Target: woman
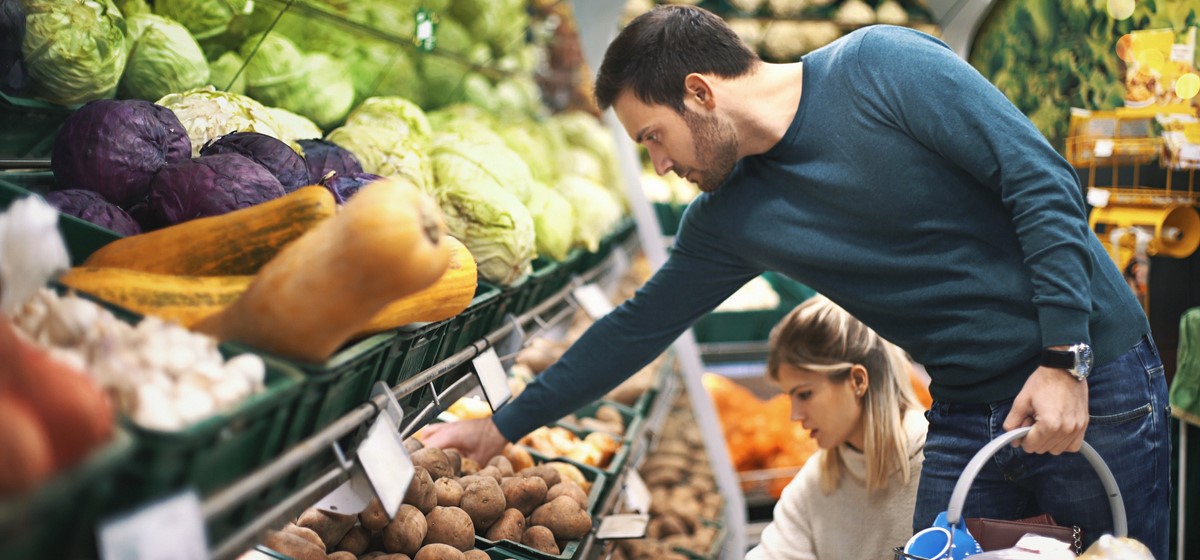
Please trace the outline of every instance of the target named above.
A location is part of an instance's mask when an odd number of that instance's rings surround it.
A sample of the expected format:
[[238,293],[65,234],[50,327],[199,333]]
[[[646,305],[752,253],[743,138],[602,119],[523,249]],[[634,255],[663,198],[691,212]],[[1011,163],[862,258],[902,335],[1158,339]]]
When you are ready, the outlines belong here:
[[910,537],[927,423],[910,385],[907,362],[901,351],[823,296],[815,296],[793,310],[771,333],[768,373],[791,398],[792,419],[803,424],[820,447],[784,491],[774,510],[774,519],[762,533],[760,544],[746,556],[754,560],[780,559],[859,560],[866,558],[893,558],[892,548],[903,545]]

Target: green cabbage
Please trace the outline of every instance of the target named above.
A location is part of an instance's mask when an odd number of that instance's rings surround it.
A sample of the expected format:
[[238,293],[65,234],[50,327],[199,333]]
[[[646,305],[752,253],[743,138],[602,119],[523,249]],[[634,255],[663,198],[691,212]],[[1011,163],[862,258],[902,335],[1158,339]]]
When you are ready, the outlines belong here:
[[361,125],[349,125],[335,129],[328,134],[325,139],[351,152],[358,160],[365,172],[382,176],[404,176],[425,191],[432,190],[434,183],[430,159],[414,140],[405,133],[384,127]]
[[293,141],[288,141],[278,125],[261,103],[249,97],[228,92],[216,91],[211,85],[179,93],[170,94],[155,102],[172,110],[185,127],[192,145],[192,156],[198,156],[200,148],[207,142],[233,132],[257,132],[283,140],[299,153],[301,148]]
[[531,185],[535,182],[528,167],[518,155],[504,145],[502,140],[498,142],[486,137],[447,133],[443,133],[434,137],[430,153],[435,175],[439,181],[452,179],[460,182],[493,185],[511,192],[523,203],[529,201]]
[[146,14],[151,13],[151,9],[145,0],[115,0],[115,3],[123,16],[128,19],[135,15]]
[[155,100],[168,94],[187,90],[208,84],[210,76],[208,63],[199,45],[184,26],[167,18],[151,14],[142,14],[130,17],[127,22],[132,45],[124,73],[119,84],[118,93],[119,97]]
[[274,32],[263,36],[250,38],[242,47],[241,53],[248,61],[245,71],[247,75],[247,93],[264,104],[283,108],[309,118],[321,128],[332,128],[340,124],[354,103],[354,86],[344,64],[325,53],[304,54],[287,38]]
[[[290,80],[296,79],[301,73],[304,60],[300,49],[289,39],[278,33],[270,33],[252,37],[242,44],[239,53],[242,58],[248,61],[243,72],[246,76],[247,91],[258,100],[260,98],[254,91],[258,88],[268,88]],[[278,105],[267,99],[259,100],[270,105]]]
[[267,107],[267,111],[278,125],[280,133],[284,136],[283,141],[290,143],[301,140],[320,139],[324,136],[322,130],[310,120],[302,116],[282,108],[274,107]]
[[45,0],[36,2],[26,1],[26,32],[22,48],[30,79],[30,92],[35,96],[56,104],[68,106],[113,96],[125,67],[128,53],[126,21],[111,0]]
[[531,186],[530,197],[526,204],[534,223],[537,252],[539,256],[556,260],[563,260],[574,244],[576,225],[575,210],[566,197],[536,180]]
[[394,96],[372,97],[364,100],[346,117],[346,125],[362,125],[386,127],[402,130],[419,138],[429,138],[432,134],[432,129],[428,117],[417,104],[406,98]]
[[218,90],[244,95],[246,87],[246,79],[245,72],[241,71],[244,61],[236,52],[227,51],[215,60],[209,63],[210,83]]
[[184,25],[201,45],[210,58],[214,58],[226,51],[237,46],[248,29],[254,10],[254,0],[156,0],[153,5],[155,13],[172,19]]
[[598,250],[601,239],[611,231],[620,220],[622,215],[622,208],[619,202],[601,185],[584,177],[569,175],[561,178],[557,185],[559,191],[570,203],[575,210],[576,216],[575,243],[593,252]]
[[515,283],[530,272],[532,261],[536,254],[535,230],[531,214],[512,193],[496,186],[463,181],[464,175],[453,174],[445,177],[438,175],[434,193],[444,214],[449,233],[463,242],[476,260],[480,277],[495,284],[506,286]]
[[408,99],[420,106],[425,106],[425,95],[424,86],[416,63],[402,46],[376,41],[362,41],[347,57],[347,66],[353,80],[357,97],[361,99],[376,96],[396,96]]
[[510,122],[501,125],[498,131],[506,146],[519,155],[529,168],[534,178],[544,183],[553,184],[559,175],[557,156],[554,150],[549,146],[549,142],[542,132],[545,128],[533,121]]

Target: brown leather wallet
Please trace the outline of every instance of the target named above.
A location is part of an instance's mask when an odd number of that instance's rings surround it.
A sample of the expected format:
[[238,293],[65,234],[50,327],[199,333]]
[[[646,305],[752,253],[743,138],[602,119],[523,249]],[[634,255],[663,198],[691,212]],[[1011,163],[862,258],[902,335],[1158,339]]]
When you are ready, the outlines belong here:
[[969,532],[984,551],[1002,550],[1014,547],[1021,537],[1029,533],[1056,539],[1071,545],[1076,555],[1082,553],[1082,531],[1078,526],[1060,526],[1048,513],[1037,516],[1013,521],[982,518],[969,518],[965,520]]

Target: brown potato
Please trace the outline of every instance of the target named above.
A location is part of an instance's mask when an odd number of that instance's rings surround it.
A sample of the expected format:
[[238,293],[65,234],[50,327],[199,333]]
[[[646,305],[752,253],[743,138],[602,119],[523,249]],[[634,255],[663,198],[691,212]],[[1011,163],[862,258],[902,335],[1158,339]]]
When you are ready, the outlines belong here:
[[479,476],[492,478],[498,483],[501,481],[504,475],[496,465],[488,465],[477,472],[474,476]]
[[474,547],[475,527],[471,518],[463,509],[456,507],[435,507],[426,517],[428,529],[424,543],[427,547],[431,544],[445,544],[462,551],[468,550]]
[[410,455],[424,448],[424,444],[418,439],[414,437],[410,437],[404,441],[404,448],[408,451]]
[[505,446],[503,454],[509,461],[514,471],[519,473],[523,470],[534,466],[534,461],[528,450],[522,446],[509,443]]
[[301,527],[293,523],[289,523],[281,531],[294,534],[305,539],[324,550],[326,546],[321,540],[315,531],[305,527]]
[[581,508],[588,508],[588,496],[578,484],[568,480],[564,480],[548,490],[544,501],[548,502],[560,496],[565,495],[570,497],[575,500],[579,504]]
[[598,407],[594,414],[595,419],[606,423],[613,424],[619,427],[622,434],[624,430],[624,419],[621,413],[615,406],[605,404]]
[[314,531],[325,545],[326,551],[332,552],[332,546],[340,541],[343,537],[357,521],[357,515],[348,515],[318,510],[313,508],[304,511],[296,521],[296,525],[308,528]]
[[527,528],[520,541],[524,545],[551,555],[557,555],[561,553],[552,532],[548,527],[534,525]]
[[452,448],[443,449],[450,463],[450,465],[455,477],[460,476],[463,456],[459,450]]
[[452,477],[456,474],[451,465],[450,459],[442,450],[437,448],[425,447],[412,454],[411,457],[414,465],[424,467],[429,473],[432,479],[436,480],[443,477]]
[[486,477],[478,477],[465,486],[460,506],[462,510],[466,511],[472,520],[476,530],[485,531],[498,519],[506,508],[505,494],[496,480]]
[[465,560],[490,560],[490,556],[485,552],[481,550],[477,549],[472,549],[464,553]]
[[292,533],[280,531],[269,534],[263,542],[267,547],[278,552],[291,557],[296,560],[325,560],[326,556],[325,550],[302,537]]
[[[580,486],[586,492],[590,491],[591,484],[581,470],[576,466],[566,462],[560,461],[550,461],[545,464],[559,473],[560,480],[569,480],[574,482]],[[547,486],[552,487],[553,483]]]
[[379,551],[373,551],[360,556],[357,560],[377,560],[387,555],[386,553]]
[[425,541],[428,530],[427,517],[417,508],[408,504],[402,504],[394,519],[383,530],[383,547],[387,552],[407,554],[411,556],[417,552]]
[[348,552],[356,556],[366,552],[371,539],[371,535],[369,531],[360,525],[356,525],[348,531],[335,548],[338,551],[343,551]]
[[515,508],[524,516],[529,516],[535,509],[546,501],[547,493],[547,487],[544,480],[536,477],[509,477],[504,479],[501,484],[507,508]]
[[460,468],[460,474],[463,476],[474,475],[481,469],[480,465],[472,459],[468,457],[462,457],[462,460]]
[[509,460],[503,455],[498,455],[491,458],[486,466],[495,467],[500,471],[502,477],[514,476],[513,466]]
[[464,490],[461,484],[457,480],[450,478],[440,478],[434,484],[438,506],[448,507],[460,505]]
[[[411,560],[410,556],[405,554],[397,553],[392,553],[388,554],[382,554],[374,559],[376,560]],[[365,558],[360,558],[360,560],[365,560]]]
[[549,489],[561,481],[562,478],[558,471],[546,464],[543,464],[521,470],[518,474],[521,476],[536,476],[542,478]]
[[358,560],[358,556],[352,552],[344,551],[339,551],[331,553],[327,556],[327,560]]
[[421,548],[414,557],[413,560],[466,560],[463,551],[447,545],[438,543],[429,544]]
[[504,511],[500,518],[487,532],[486,536],[487,540],[496,541],[507,539],[519,543],[526,527],[525,515],[516,509],[511,508]]
[[575,500],[568,496],[560,496],[537,508],[530,517],[530,523],[534,525],[541,525],[550,529],[557,540],[573,540],[581,538],[591,530],[592,526],[591,516],[579,506]]
[[373,532],[382,530],[390,521],[390,520],[378,497],[373,497],[364,511],[359,514],[359,523],[368,530]]
[[407,490],[403,503],[413,505],[423,513],[427,513],[433,509],[437,504],[437,496],[433,481],[430,474],[425,468],[418,466],[414,470],[414,474]]

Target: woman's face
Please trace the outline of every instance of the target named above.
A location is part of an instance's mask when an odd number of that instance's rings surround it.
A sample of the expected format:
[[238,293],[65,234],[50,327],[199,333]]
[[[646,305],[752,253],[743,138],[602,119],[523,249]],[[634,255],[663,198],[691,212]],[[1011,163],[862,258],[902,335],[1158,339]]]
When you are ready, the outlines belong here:
[[862,382],[858,382],[859,377],[855,370],[843,381],[832,381],[827,375],[781,363],[778,373],[779,385],[790,398],[792,412],[791,419],[802,424],[821,449],[830,449],[847,442],[858,450],[863,450],[863,400],[855,391],[865,390],[865,369],[861,376]]

